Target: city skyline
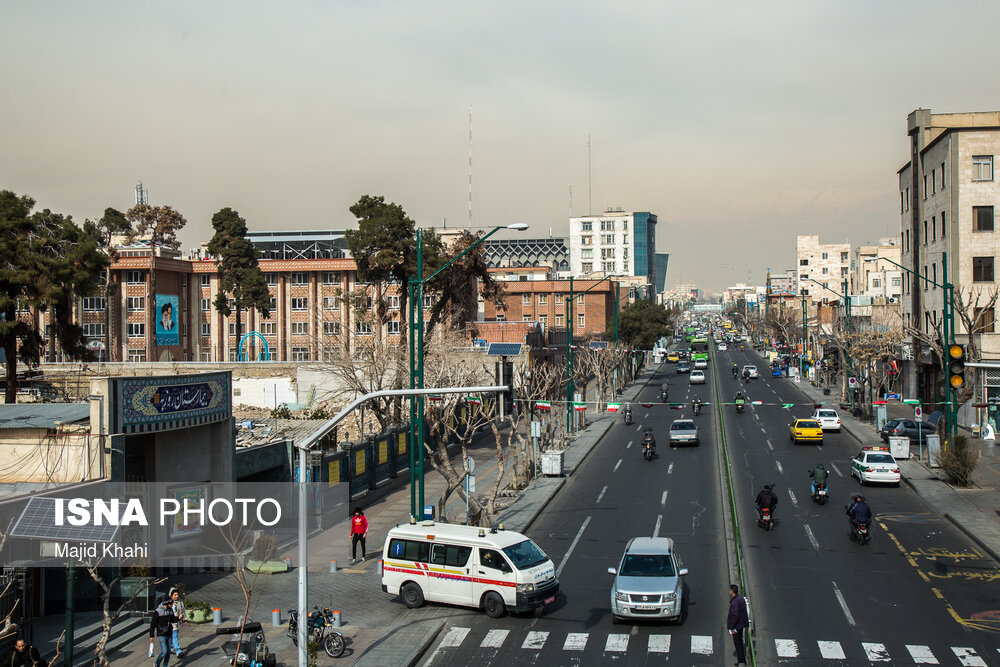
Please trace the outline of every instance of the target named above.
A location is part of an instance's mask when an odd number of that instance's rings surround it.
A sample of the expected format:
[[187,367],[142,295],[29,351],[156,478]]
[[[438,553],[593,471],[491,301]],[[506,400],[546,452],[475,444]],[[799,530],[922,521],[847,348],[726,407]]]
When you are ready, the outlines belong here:
[[[959,7],[925,21],[926,1],[899,7],[846,3],[828,7],[779,4],[667,7],[658,3],[505,5],[299,3],[293,8],[220,2],[206,6],[109,2],[93,7],[59,2],[9,7],[10,36],[0,48],[8,65],[0,76],[10,101],[0,112],[8,136],[0,162],[0,187],[35,197],[38,207],[95,220],[107,206],[127,209],[136,183],[143,180],[153,204],[170,204],[189,220],[180,237],[186,250],[211,237],[210,215],[228,205],[240,211],[251,230],[351,228],[355,221],[347,208],[365,194],[381,195],[401,205],[420,226],[467,226],[469,214],[469,108],[472,112],[473,227],[527,222],[530,237],[567,236],[569,218],[614,207],[657,214],[657,250],[671,254],[667,286],[688,282],[713,290],[761,279],[759,266],[781,271],[794,265],[796,234],[818,234],[824,243],[848,241],[855,246],[898,234],[896,171],[907,161],[906,115],[921,106],[937,112],[994,110],[1000,106],[974,64],[989,61],[988,28],[1000,14],[1000,7],[963,2],[978,20]],[[935,48],[914,49],[924,38]]]

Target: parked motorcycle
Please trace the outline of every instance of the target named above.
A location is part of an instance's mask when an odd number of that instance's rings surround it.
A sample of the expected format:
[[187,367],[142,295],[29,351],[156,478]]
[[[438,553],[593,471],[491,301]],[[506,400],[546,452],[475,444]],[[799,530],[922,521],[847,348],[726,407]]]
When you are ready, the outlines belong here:
[[769,531],[773,529],[774,525],[772,516],[772,512],[770,508],[765,507],[760,509],[760,517],[758,520],[758,525],[765,530]]
[[[329,608],[325,608],[321,611],[314,605],[314,611],[307,614],[307,637],[321,646],[328,656],[335,658],[340,657],[345,649],[345,643],[342,634],[333,627],[333,613]],[[296,609],[290,609],[288,628],[285,634],[292,639],[293,644],[298,645],[298,629],[299,615]]]
[[819,504],[823,505],[827,502],[828,498],[828,492],[825,483],[815,484],[816,490],[812,495],[812,499]]
[[220,627],[215,630],[216,635],[229,635],[238,637],[224,642],[222,649],[225,656],[230,659],[228,663],[237,667],[276,667],[276,655],[269,650],[263,631],[262,624],[248,620],[243,626]]

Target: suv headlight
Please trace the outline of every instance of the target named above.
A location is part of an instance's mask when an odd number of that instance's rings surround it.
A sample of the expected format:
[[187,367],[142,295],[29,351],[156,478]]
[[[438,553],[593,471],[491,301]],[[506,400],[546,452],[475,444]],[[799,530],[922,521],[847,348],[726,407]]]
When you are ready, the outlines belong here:
[[663,595],[663,601],[667,602],[674,601],[676,598],[676,594],[675,592],[671,592]]
[[527,584],[517,584],[516,589],[516,593],[529,593],[534,591],[534,584],[529,583]]
[[617,590],[615,592],[615,599],[618,601],[628,601],[628,594]]

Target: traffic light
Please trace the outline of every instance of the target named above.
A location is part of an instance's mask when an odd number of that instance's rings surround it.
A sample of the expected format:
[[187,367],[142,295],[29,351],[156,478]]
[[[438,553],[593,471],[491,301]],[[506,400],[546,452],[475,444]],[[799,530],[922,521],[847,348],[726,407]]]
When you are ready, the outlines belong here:
[[966,356],[964,347],[958,344],[954,344],[948,347],[948,382],[950,387],[954,389],[960,389],[964,387],[965,383],[965,376],[964,378]]

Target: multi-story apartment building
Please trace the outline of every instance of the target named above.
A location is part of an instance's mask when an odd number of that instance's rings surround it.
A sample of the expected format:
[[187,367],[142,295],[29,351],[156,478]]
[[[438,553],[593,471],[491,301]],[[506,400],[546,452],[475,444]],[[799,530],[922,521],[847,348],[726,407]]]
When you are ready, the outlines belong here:
[[606,275],[614,274],[644,277],[651,288],[657,284],[655,234],[657,216],[648,212],[627,212],[621,209],[607,210],[603,214],[570,218],[569,231],[570,270],[573,276],[585,277],[596,273]]
[[798,278],[795,292],[799,294],[805,293],[812,303],[828,303],[832,301],[840,301],[837,294],[845,294],[845,285],[849,278],[850,256],[850,243],[820,244],[818,235],[797,235],[796,250]]
[[892,262],[899,264],[901,260],[901,248],[896,238],[884,238],[878,240],[877,244],[860,246],[854,249],[851,264],[849,292],[852,296],[867,297],[872,300],[889,304],[899,304],[902,293],[902,270]]
[[[565,328],[567,324],[567,301],[570,295],[570,280],[548,280],[544,281],[524,281],[508,282],[504,284],[505,295],[502,307],[492,300],[484,302],[484,321],[538,322],[544,331],[549,328]],[[574,337],[587,338],[604,335],[612,320],[615,304],[617,280],[573,280],[574,295],[573,314]],[[627,302],[629,289],[621,285],[618,289],[619,309]]]
[[[994,307],[988,295],[997,288],[996,263],[1000,241],[996,232],[995,211],[1000,202],[1000,190],[995,173],[995,160],[1000,151],[1000,112],[934,114],[923,108],[911,112],[906,120],[910,144],[910,160],[898,171],[900,224],[901,262],[911,272],[902,272],[902,316],[905,324],[926,336],[937,337],[947,306],[942,285],[951,283],[967,304],[978,297],[982,306],[970,305],[968,314],[981,316],[979,329],[975,333],[984,360],[1000,360],[1000,336],[996,335]],[[904,352],[903,374],[906,389],[912,394],[931,399],[938,369],[930,354],[922,354],[920,341],[913,336],[909,353]],[[980,377],[987,397],[1000,397],[1000,373],[984,370]],[[966,343],[969,333],[955,316],[956,339]]]

